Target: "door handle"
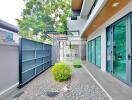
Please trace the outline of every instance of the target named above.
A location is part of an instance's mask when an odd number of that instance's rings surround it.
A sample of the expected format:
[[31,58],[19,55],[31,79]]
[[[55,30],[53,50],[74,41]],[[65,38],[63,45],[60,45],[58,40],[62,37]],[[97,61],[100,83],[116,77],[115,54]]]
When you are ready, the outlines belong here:
[[122,58],[122,56],[118,56],[118,58]]
[[131,56],[132,55],[128,54],[128,60],[131,60]]

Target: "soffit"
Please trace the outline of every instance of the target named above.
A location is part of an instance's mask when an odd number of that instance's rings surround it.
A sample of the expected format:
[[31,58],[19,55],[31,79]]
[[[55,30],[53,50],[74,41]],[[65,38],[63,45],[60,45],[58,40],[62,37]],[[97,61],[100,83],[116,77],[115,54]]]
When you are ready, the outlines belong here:
[[[103,24],[110,18],[124,7],[132,0],[108,0],[108,1],[105,6],[104,6],[100,12],[95,18],[93,21],[85,31],[82,36],[82,38],[86,38],[92,33],[99,27]],[[116,7],[112,7],[113,4],[117,2],[119,2],[119,5]]]

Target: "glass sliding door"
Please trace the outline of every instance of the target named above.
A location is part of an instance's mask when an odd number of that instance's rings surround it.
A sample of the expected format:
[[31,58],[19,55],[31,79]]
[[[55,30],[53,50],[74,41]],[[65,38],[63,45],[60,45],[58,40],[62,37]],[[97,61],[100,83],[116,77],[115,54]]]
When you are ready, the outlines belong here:
[[129,14],[120,19],[116,22],[106,28],[106,41],[107,41],[106,45],[107,57],[106,62],[107,66],[106,68],[107,72],[109,72],[119,79],[128,84],[132,86],[132,13],[129,13]]
[[[130,29],[131,31],[130,30],[131,34],[131,56],[132,54],[132,14],[130,17]],[[131,59],[131,85],[132,83],[132,57]]]
[[121,19],[119,22],[118,22],[114,24],[113,29],[113,73],[115,76],[124,80],[126,80],[127,76],[126,78],[126,18]]
[[101,67],[101,37],[97,37],[95,40],[96,48],[95,52],[96,50],[96,64],[100,69]]
[[90,40],[89,45],[89,62],[93,61],[92,60],[92,42]]
[[89,42],[87,42],[87,49],[88,47],[87,52],[87,58],[89,62]]
[[111,60],[111,28],[109,26],[106,30],[106,42],[107,40],[106,46],[107,50],[106,48],[107,52],[106,50],[107,53],[106,60],[106,70],[107,72],[111,72],[112,71]]
[[95,40],[90,41],[92,42],[92,63],[95,64]]
[[100,68],[101,68],[101,36],[98,37],[93,39],[94,40],[88,41],[88,61],[96,65]]
[[89,62],[91,57],[90,56],[90,42],[88,42],[88,60]]

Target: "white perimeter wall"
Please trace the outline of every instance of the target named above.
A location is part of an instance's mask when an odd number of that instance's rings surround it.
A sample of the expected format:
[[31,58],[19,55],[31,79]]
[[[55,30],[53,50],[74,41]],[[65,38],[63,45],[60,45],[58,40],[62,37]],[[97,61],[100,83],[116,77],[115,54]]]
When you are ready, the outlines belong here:
[[110,25],[114,22],[118,20],[129,13],[130,12],[132,11],[132,0],[127,6],[122,9],[117,13],[113,16],[100,27],[90,35],[87,39],[87,41],[91,40],[99,36],[101,36],[101,69],[104,71],[106,71],[106,27]]
[[15,89],[14,88],[18,85],[19,81],[19,50],[18,45],[4,45],[0,44],[0,96],[4,94],[5,93],[12,92],[10,91]]

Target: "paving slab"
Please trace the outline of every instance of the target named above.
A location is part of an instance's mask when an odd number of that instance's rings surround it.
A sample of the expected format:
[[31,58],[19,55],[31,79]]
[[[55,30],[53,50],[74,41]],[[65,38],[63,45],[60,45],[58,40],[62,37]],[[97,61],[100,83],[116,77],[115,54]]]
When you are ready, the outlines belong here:
[[87,62],[88,61],[83,61],[83,66],[87,68],[89,71],[94,77],[102,86],[113,99],[114,100],[132,100],[132,87],[131,87],[117,79],[109,73],[105,72],[104,72],[101,70],[96,66],[91,63]]

